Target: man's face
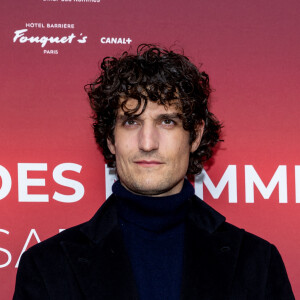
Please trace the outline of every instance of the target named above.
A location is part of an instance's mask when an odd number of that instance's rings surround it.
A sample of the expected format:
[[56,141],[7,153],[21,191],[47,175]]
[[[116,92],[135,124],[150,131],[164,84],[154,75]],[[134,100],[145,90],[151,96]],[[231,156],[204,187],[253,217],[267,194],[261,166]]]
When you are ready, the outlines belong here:
[[[189,139],[189,132],[183,129],[182,122],[178,116],[181,112],[179,108],[174,104],[165,107],[149,100],[147,106],[143,114],[137,117],[127,117],[121,109],[118,110],[114,132],[114,137],[115,143],[113,144],[108,139],[108,146],[111,152],[115,155],[117,172],[120,180],[123,186],[134,193],[151,196],[165,196],[175,194],[181,191],[188,166],[190,153],[196,150],[199,146],[202,134],[203,126],[199,126],[198,135],[195,141],[190,146]],[[127,109],[135,107],[138,101],[134,99],[129,99],[126,104]]]

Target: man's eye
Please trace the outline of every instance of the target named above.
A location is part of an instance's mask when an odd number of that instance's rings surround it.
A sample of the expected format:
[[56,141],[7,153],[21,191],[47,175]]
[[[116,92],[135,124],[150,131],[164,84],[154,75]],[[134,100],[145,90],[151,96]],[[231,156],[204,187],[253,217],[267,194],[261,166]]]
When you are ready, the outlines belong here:
[[172,125],[175,125],[175,121],[174,121],[170,119],[164,119],[162,122],[163,125],[170,125],[168,126]]
[[137,124],[137,122],[135,120],[131,119],[127,120],[124,122],[125,127],[126,126],[132,126]]

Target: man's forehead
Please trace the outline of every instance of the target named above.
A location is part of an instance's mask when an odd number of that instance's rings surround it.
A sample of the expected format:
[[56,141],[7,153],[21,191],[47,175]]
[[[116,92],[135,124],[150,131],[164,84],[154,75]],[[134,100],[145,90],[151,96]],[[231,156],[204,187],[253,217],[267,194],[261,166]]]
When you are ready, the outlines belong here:
[[[181,108],[180,101],[179,99],[175,99],[163,102],[158,100],[157,101],[153,101],[149,99],[148,98],[147,104],[145,110],[153,110],[165,113],[168,112],[172,113],[173,112],[182,113]],[[140,106],[139,109],[133,114],[139,114],[142,112],[145,102],[146,101],[142,99],[140,100],[129,97],[128,98],[120,97],[120,105],[118,111],[118,115],[123,115],[127,113],[125,112],[129,112],[135,110],[140,102]]]

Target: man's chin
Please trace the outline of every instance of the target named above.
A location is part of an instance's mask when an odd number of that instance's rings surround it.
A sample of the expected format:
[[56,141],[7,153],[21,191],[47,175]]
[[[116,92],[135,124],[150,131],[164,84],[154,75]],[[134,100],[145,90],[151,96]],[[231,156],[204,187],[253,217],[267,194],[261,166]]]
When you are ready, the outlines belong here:
[[151,196],[156,197],[164,196],[169,194],[170,190],[173,188],[168,185],[169,186],[164,186],[160,183],[162,182],[155,182],[144,184],[146,183],[140,184],[137,183],[139,182],[135,182],[135,184],[129,188],[128,189],[135,194],[147,196]]

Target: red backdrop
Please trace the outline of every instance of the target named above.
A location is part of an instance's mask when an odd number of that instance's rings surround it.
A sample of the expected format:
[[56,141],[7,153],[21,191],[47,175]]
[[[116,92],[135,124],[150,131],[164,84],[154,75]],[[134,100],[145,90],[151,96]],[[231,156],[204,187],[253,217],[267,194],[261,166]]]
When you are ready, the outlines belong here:
[[106,191],[104,162],[95,144],[91,127],[90,110],[83,86],[97,76],[97,62],[105,56],[119,54],[126,50],[135,49],[138,44],[147,42],[182,48],[195,64],[203,63],[203,68],[210,75],[213,88],[212,109],[224,125],[224,141],[206,172],[203,186],[199,181],[201,176],[195,179],[196,192],[231,222],[274,243],[282,254],[296,297],[300,297],[300,265],[299,261],[300,240],[299,236],[300,188],[299,93],[299,55],[300,51],[299,32],[299,2],[295,0],[253,1],[196,1],[80,0],[65,1],[59,0],[1,0],[1,50],[0,163],[0,299],[11,299],[14,287],[16,268],[20,254],[28,247],[55,234],[60,230],[88,220],[105,200]]

